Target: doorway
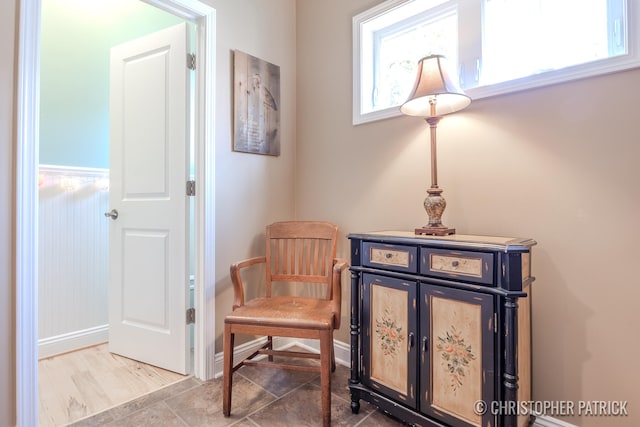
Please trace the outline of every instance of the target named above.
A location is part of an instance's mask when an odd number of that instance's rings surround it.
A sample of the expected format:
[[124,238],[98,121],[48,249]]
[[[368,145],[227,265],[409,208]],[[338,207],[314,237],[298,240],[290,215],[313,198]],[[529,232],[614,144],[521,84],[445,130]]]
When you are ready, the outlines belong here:
[[[108,221],[103,214],[109,211],[109,196],[120,187],[109,188],[109,179],[114,179],[110,157],[111,138],[110,123],[116,116],[110,112],[110,75],[110,52],[114,47],[184,22],[173,15],[136,0],[114,0],[92,2],[92,8],[77,8],[77,0],[42,0],[42,21],[40,62],[39,217],[38,306],[39,358],[105,342],[111,333],[107,305],[109,261],[119,258],[117,254],[109,255],[109,229],[121,223]],[[144,170],[144,163],[135,169]]]
[[[17,136],[16,241],[16,390],[18,425],[37,425],[37,267],[37,202],[38,124],[40,25],[41,0],[25,0],[20,3],[19,41],[16,132]],[[215,257],[214,214],[214,173],[213,126],[210,117],[213,117],[214,81],[215,9],[196,0],[147,0],[148,3],[196,24],[197,55],[201,69],[196,83],[195,146],[196,180],[199,190],[195,198],[195,264],[194,281],[196,314],[194,368],[194,375],[202,380],[213,377],[214,335],[215,302],[213,297],[214,267],[203,260]]]

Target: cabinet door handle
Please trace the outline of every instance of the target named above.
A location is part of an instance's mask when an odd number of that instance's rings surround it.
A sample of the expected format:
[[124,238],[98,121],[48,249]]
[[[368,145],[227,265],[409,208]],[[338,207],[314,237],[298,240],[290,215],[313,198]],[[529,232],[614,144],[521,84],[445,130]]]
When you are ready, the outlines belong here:
[[425,335],[422,340],[422,352],[424,353],[428,352],[428,339]]
[[414,345],[414,334],[415,333],[411,332],[408,337],[408,349],[410,350]]

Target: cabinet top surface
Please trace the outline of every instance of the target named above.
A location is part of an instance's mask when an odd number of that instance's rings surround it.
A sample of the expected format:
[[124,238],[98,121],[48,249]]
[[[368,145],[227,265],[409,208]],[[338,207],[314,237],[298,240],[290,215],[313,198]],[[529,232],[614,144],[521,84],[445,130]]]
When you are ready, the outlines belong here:
[[533,240],[528,238],[470,235],[456,234],[444,236],[417,235],[413,232],[409,231],[372,231],[374,232],[354,233],[349,234],[349,239],[358,239],[373,240],[381,242],[398,243],[405,243],[440,246],[459,246],[483,248],[496,250],[519,250],[528,249],[537,243]]

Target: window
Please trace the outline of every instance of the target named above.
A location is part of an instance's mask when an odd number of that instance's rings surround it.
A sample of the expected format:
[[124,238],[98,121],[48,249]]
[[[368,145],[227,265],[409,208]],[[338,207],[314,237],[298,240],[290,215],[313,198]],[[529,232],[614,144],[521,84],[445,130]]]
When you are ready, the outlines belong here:
[[627,25],[628,21],[639,22],[638,13],[627,0],[389,0],[353,18],[354,64],[353,124],[357,124],[399,115],[398,106],[406,100],[415,78],[415,69],[419,59],[430,54],[444,54],[457,67],[461,86],[472,98],[476,99],[640,66],[638,31]]

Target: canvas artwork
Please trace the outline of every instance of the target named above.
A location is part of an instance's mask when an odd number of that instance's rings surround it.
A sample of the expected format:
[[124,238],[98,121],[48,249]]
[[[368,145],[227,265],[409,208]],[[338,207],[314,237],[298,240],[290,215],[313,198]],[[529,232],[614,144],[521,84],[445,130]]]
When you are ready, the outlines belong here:
[[234,56],[234,151],[277,156],[280,156],[280,67],[235,49]]

